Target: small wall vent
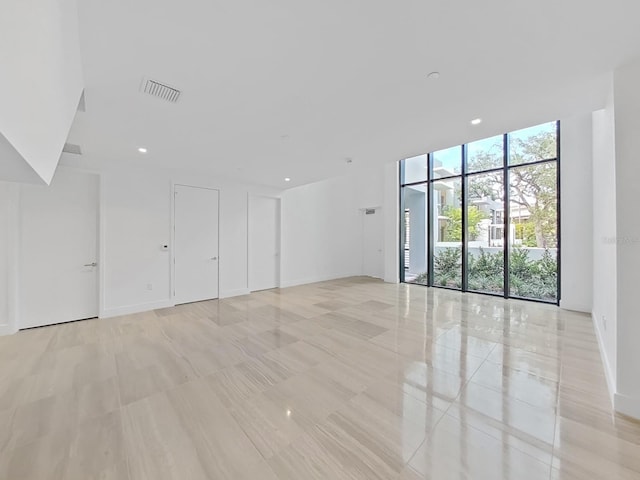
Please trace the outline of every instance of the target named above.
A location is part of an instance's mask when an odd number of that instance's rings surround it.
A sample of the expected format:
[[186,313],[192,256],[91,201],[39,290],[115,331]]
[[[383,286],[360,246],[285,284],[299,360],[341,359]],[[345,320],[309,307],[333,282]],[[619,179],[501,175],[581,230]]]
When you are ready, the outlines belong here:
[[176,103],[180,97],[181,91],[162,83],[149,79],[143,79],[142,87],[141,89],[143,92],[161,99],[172,103]]
[[63,153],[67,153],[77,155],[82,155],[81,147],[80,146],[75,144],[65,143],[63,149]]

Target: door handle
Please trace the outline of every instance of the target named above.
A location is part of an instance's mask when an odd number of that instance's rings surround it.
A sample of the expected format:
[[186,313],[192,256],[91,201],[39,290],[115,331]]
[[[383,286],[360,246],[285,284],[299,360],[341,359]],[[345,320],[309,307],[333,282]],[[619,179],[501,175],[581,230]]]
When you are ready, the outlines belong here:
[[97,263],[95,262],[93,262],[89,264],[86,264],[83,266],[88,267],[96,267],[97,265]]
[[214,261],[218,259],[218,257],[211,257],[211,260],[215,260]]

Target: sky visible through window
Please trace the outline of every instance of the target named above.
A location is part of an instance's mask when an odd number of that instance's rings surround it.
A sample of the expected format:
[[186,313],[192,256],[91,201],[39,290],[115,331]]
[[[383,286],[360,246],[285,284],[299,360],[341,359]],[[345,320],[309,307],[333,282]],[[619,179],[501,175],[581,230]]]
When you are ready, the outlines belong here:
[[511,140],[518,139],[526,140],[528,138],[537,135],[541,133],[552,133],[556,131],[556,122],[552,122],[543,124],[519,130],[510,133],[509,135]]
[[[494,156],[499,160],[497,164],[487,165],[487,168],[494,168],[502,166],[503,135],[500,135],[479,140],[468,144],[468,150],[467,155],[470,164],[473,164],[473,159],[478,157],[483,154],[488,154]],[[461,170],[461,146],[453,147],[433,152],[433,157],[436,162],[440,162],[441,166],[449,172],[447,175],[456,174],[460,174]],[[555,132],[556,126],[556,122],[551,122],[519,130],[509,133],[510,140],[513,142],[517,140],[524,140],[542,133]],[[434,171],[436,177],[440,176]]]
[[[556,122],[550,122],[509,133],[510,143],[511,165],[529,163],[533,161],[550,159],[555,157],[556,145]],[[503,134],[467,143],[467,173],[474,173],[503,167],[504,155],[503,149],[504,139]],[[462,170],[462,147],[459,145],[454,147],[439,150],[432,153],[433,163],[433,179],[460,175]],[[403,160],[405,168],[403,184],[426,181],[428,169],[427,155],[423,154]],[[536,150],[527,149],[526,145],[537,145],[541,147]],[[544,137],[544,134],[552,134],[546,136],[547,141],[541,141],[539,137]],[[527,142],[534,137],[538,137],[537,141]]]

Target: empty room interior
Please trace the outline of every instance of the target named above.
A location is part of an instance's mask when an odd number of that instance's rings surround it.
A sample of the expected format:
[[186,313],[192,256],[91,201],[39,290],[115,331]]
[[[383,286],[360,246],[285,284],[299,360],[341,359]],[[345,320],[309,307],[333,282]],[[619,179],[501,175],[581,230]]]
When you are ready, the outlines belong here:
[[3,0],[0,4],[0,480],[494,480],[640,479],[640,318],[635,287],[640,285],[640,220],[638,214],[640,160],[640,6],[637,1],[337,1]]

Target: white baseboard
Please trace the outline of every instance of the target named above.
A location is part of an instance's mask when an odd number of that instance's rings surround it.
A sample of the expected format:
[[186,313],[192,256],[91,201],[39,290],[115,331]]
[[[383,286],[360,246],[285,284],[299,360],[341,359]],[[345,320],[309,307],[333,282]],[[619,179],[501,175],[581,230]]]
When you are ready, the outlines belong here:
[[219,297],[221,299],[234,297],[238,296],[247,295],[251,293],[250,289],[244,288],[242,289],[237,289],[220,292]]
[[175,306],[174,300],[163,300],[161,301],[153,302],[106,309],[99,315],[99,318],[108,318],[125,315],[144,312],[163,308],[167,308]]
[[14,326],[3,324],[5,325],[0,325],[0,336],[12,335],[18,332],[18,329],[13,327]]
[[578,312],[584,313],[591,314],[592,309],[591,306],[584,305],[568,302],[561,300],[559,305],[561,309]]
[[357,272],[359,273],[336,275],[313,277],[301,279],[281,281],[280,288],[285,288],[327,281],[359,276],[363,276],[361,272]]
[[596,315],[592,313],[592,319],[599,348],[604,371],[612,407],[615,407],[616,388],[614,375],[607,357],[601,332]]
[[614,407],[617,412],[635,419],[640,419],[640,398],[627,396],[622,394],[616,393],[614,396]]

